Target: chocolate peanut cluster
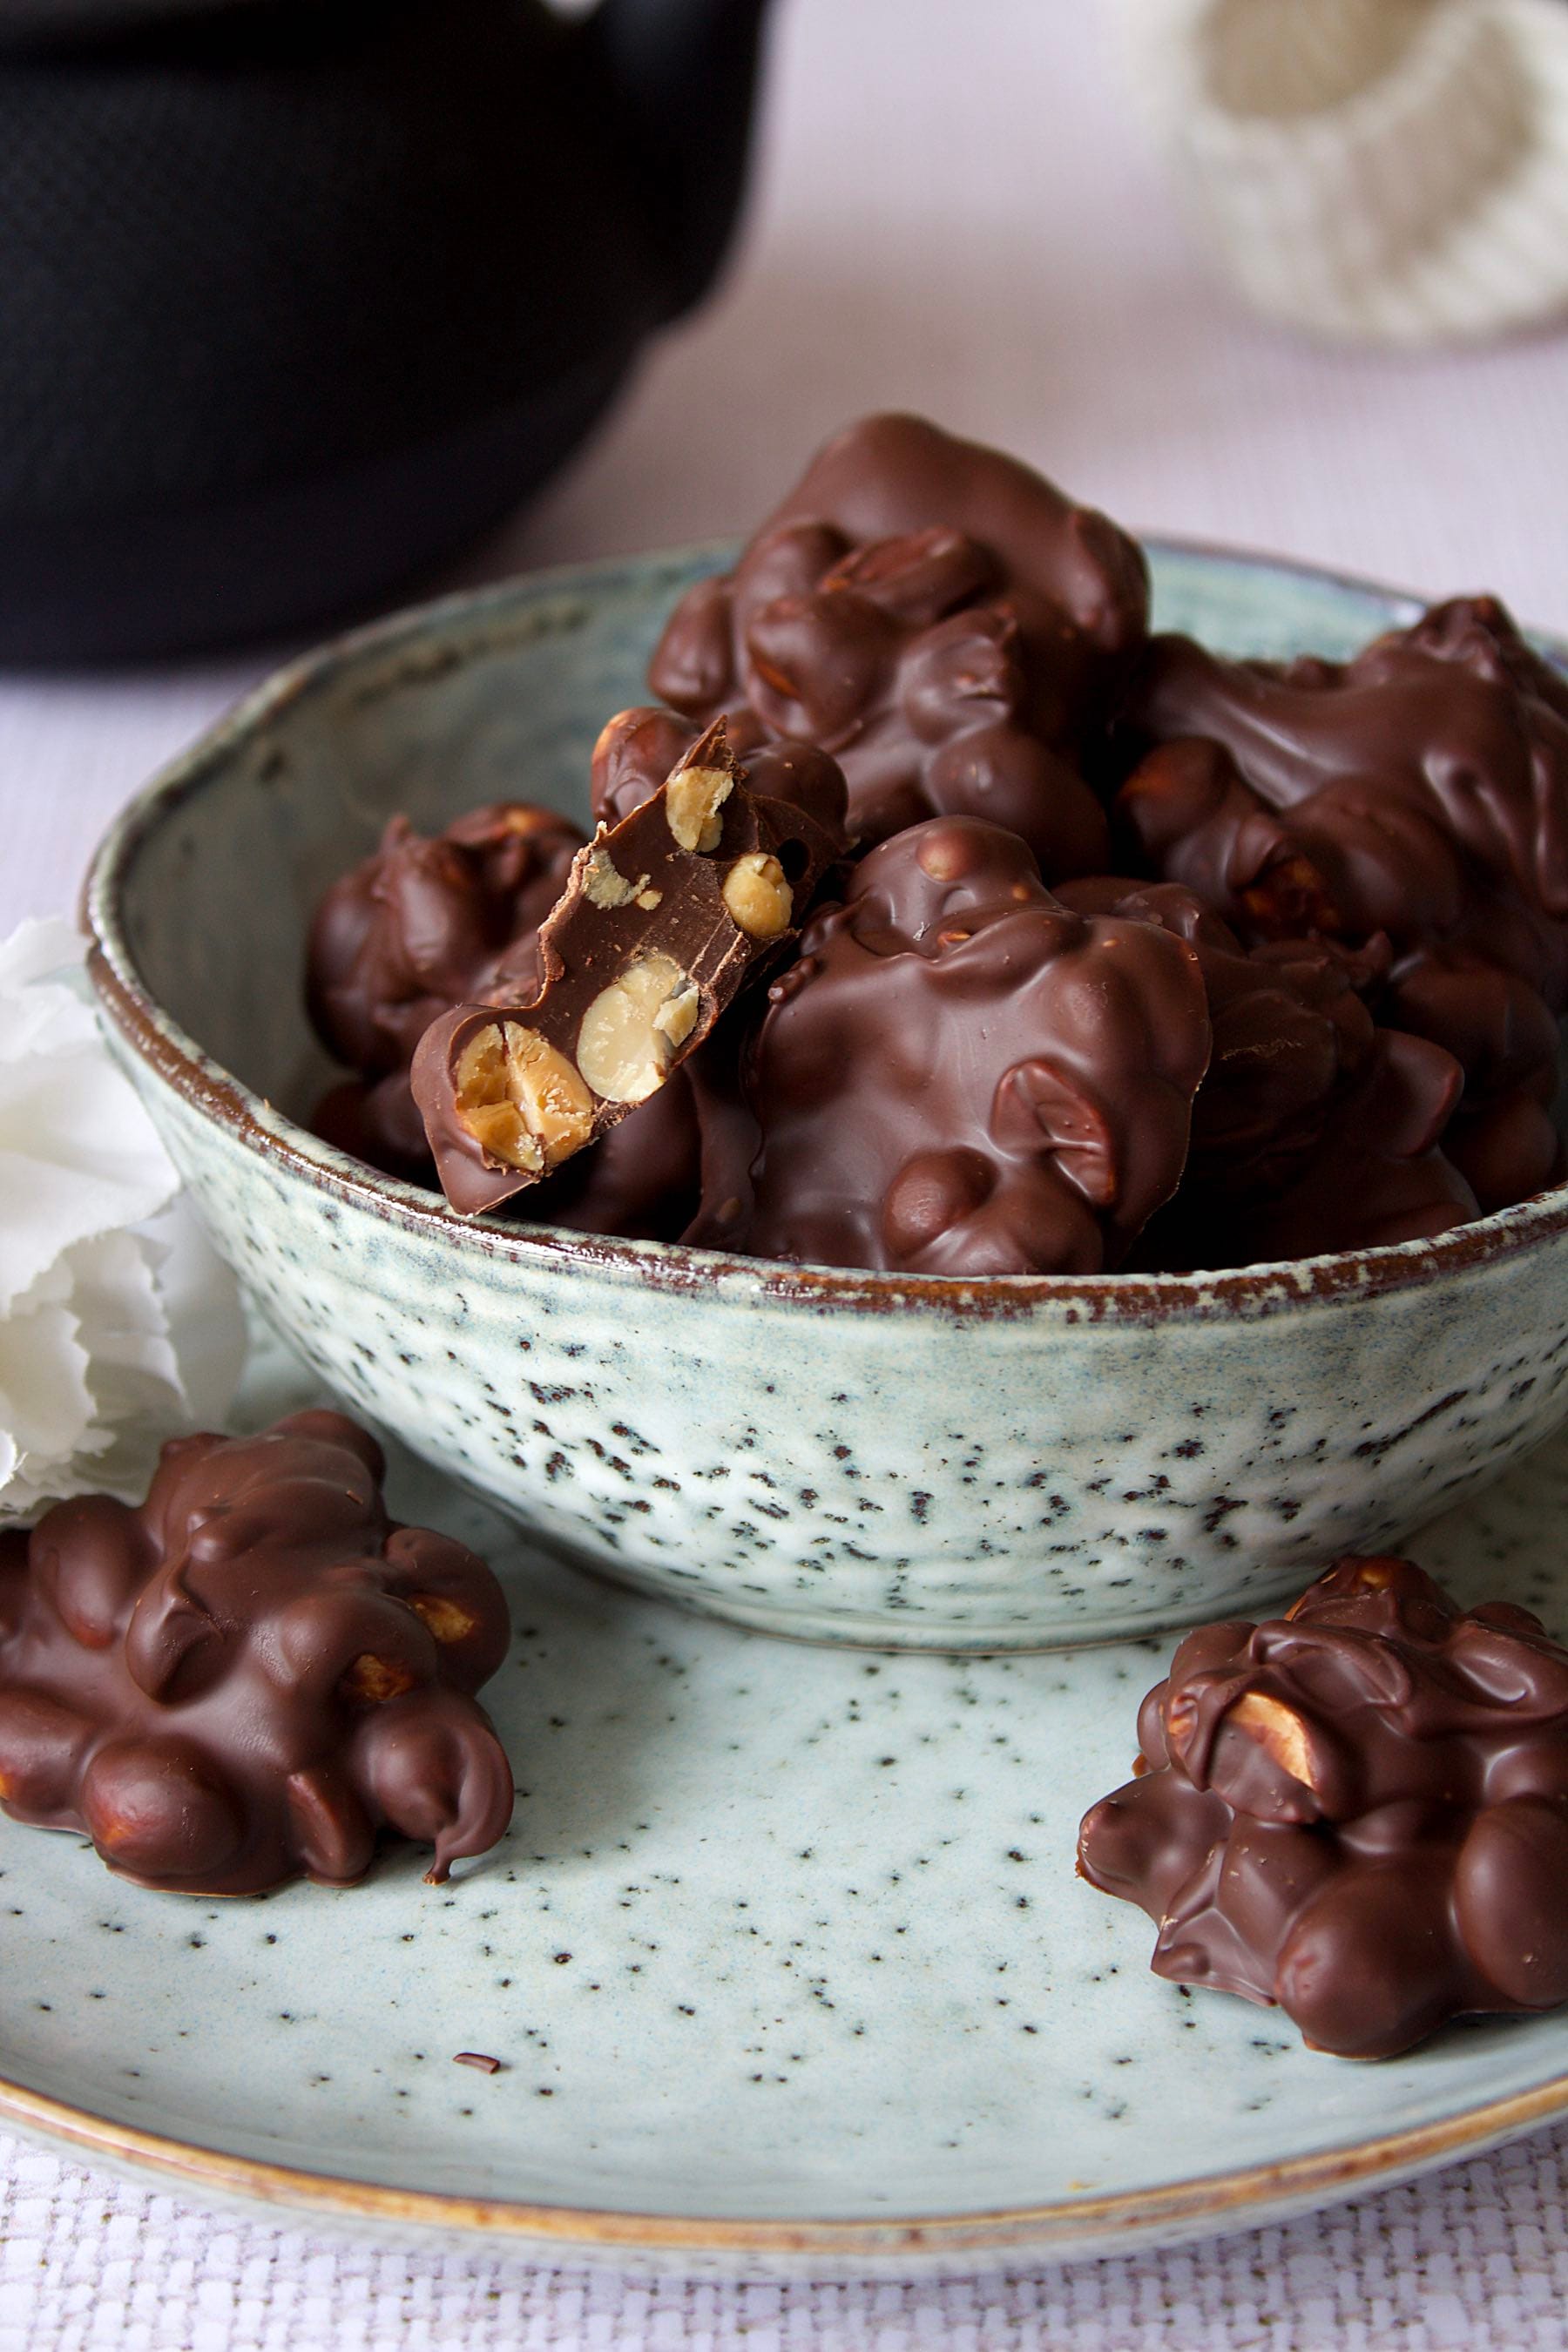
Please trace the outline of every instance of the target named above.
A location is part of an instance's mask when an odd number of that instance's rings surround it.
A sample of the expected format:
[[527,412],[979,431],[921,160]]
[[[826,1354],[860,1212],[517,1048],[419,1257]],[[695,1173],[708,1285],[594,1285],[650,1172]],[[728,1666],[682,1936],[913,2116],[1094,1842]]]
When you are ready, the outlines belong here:
[[316,910],[308,944],[307,998],[312,1021],[324,1044],[356,1076],[327,1096],[315,1115],[318,1132],[388,1173],[420,1178],[429,1163],[428,1147],[407,1084],[416,1044],[432,1021],[456,1003],[527,990],[537,978],[536,931],[560,896],[584,836],[567,819],[547,809],[514,801],[476,808],[434,836],[423,836],[401,815],[389,820],[376,851],[328,887]]
[[1313,936],[1356,943],[1386,939],[1392,952],[1381,1010],[1389,1025],[1441,1044],[1461,1063],[1467,1087],[1449,1147],[1485,1210],[1508,1204],[1554,1179],[1561,1151],[1550,1109],[1556,1084],[1557,1019],[1568,1006],[1568,681],[1533,653],[1497,600],[1482,596],[1436,606],[1411,628],[1384,635],[1346,665],[1307,658],[1287,666],[1223,661],[1184,637],[1153,638],[1146,648],[1123,711],[1129,739],[1150,746],[1118,793],[1115,817],[1145,869],[1185,884],[1248,940]]
[[1376,1025],[1366,1000],[1380,993],[1388,965],[1384,944],[1352,953],[1331,940],[1265,940],[1246,950],[1226,923],[1182,885],[1100,877],[1061,886],[1068,906],[1159,924],[1192,944],[1203,978],[1212,1033],[1208,1064],[1195,1099],[1191,1145],[1176,1198],[1147,1225],[1137,1246],[1136,1264],[1155,1270],[1215,1267],[1428,1237],[1477,1214],[1477,1202],[1464,1177],[1440,1147],[1462,1093],[1465,1074],[1452,1055],[1430,1041]]
[[1149,584],[1142,551],[1102,515],[1076,506],[1026,466],[909,415],[868,417],[831,442],[748,545],[734,572],[694,587],[671,616],[649,668],[655,695],[700,720],[744,706],[772,732],[817,742],[838,759],[848,785],[851,830],[869,845],[935,814],[973,814],[1013,829],[1027,841],[1049,879],[1101,869],[1109,860],[1104,813],[1082,770],[1100,747],[1128,659],[1145,634]]
[[[402,817],[392,819],[376,851],[329,888],[316,910],[308,948],[307,1002],[321,1042],[357,1075],[330,1090],[314,1110],[312,1127],[323,1139],[388,1174],[418,1183],[435,1183],[434,1156],[410,1084],[412,1058],[426,1030],[458,1004],[502,1003],[532,994],[541,983],[538,930],[564,892],[584,836],[567,818],[527,803],[505,803],[473,810],[436,836],[422,836]],[[595,1151],[574,1160],[545,1181],[533,1205],[537,1216],[575,1229],[651,1239],[681,1229],[696,1208],[700,1181],[700,1129],[684,1074],[679,1073],[637,1111],[634,1134],[612,1130]]]
[[509,1613],[498,1582],[481,1559],[446,1536],[391,1521],[381,1496],[384,1459],[374,1439],[338,1412],[300,1412],[257,1437],[190,1436],[166,1444],[144,1504],[134,1508],[101,1494],[58,1504],[28,1534],[0,1533],[0,1801],[15,1819],[85,1834],[113,1870],[148,1887],[220,1895],[262,1892],[300,1874],[338,1886],[363,1876],[382,1830],[435,1846],[431,1881],[445,1880],[453,1861],[492,1847],[509,1824],[515,1793],[507,1757],[473,1694],[500,1666],[508,1646]]
[[973,817],[944,817],[907,828],[868,853],[855,869],[842,904],[817,917],[802,937],[799,958],[775,984],[744,1068],[756,1139],[748,1157],[709,1170],[696,1237],[760,1255],[929,1274],[973,1275],[1036,1267],[1089,1273],[1118,1264],[1144,1223],[1175,1190],[1186,1155],[1193,1099],[1209,1055],[1209,1030],[1201,969],[1190,944],[1156,924],[1073,911],[1047,892],[1020,836]]
[[1457,2015],[1540,2011],[1568,2000],[1568,1654],[1529,1612],[1500,1601],[1462,1612],[1421,1569],[1403,1559],[1343,1559],[1275,1622],[1210,1624],[1189,1635],[1141,1708],[1135,1779],[1092,1808],[1080,1828],[1079,1873],[1097,1887],[1141,1906],[1159,1925],[1152,1965],[1158,1975],[1282,2006],[1312,2048],[1369,2060],[1405,2051]]
[[[350,1148],[430,1181],[432,1138],[449,1198],[469,1210],[513,1197],[536,1219],[815,1263],[965,1275],[1215,1268],[1428,1238],[1560,1179],[1558,1017],[1568,1009],[1568,682],[1531,650],[1494,598],[1452,601],[1342,663],[1234,661],[1147,627],[1147,570],[1135,542],[1016,460],[905,415],[867,417],[824,448],[726,574],[694,586],[669,617],[648,673],[661,702],[611,718],[592,758],[593,846],[540,810],[482,810],[430,844],[400,828],[324,905],[312,945],[311,1000],[323,1037],[359,1074],[323,1106],[322,1125]],[[455,1116],[464,1055],[487,1070],[477,1114],[493,1139],[538,1089],[508,1058],[506,1037],[533,1030],[577,1076],[597,976],[645,960],[657,930],[716,961],[695,1018],[637,1065],[658,1084],[554,1108],[510,1166]],[[716,725],[742,782],[713,847],[653,882],[650,857],[605,845],[674,790]],[[741,866],[742,814],[757,950],[742,945],[709,885]],[[603,857],[659,902],[595,900],[585,877]],[[581,987],[547,970],[540,938],[569,922]],[[407,1077],[422,1037],[424,1103]]]

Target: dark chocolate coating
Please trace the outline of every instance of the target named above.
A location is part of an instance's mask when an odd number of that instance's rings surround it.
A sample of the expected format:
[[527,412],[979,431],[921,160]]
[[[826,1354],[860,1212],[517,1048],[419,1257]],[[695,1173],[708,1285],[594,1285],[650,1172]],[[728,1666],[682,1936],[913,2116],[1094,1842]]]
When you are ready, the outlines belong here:
[[329,1091],[314,1111],[311,1127],[321,1138],[393,1176],[426,1184],[434,1177],[423,1125],[408,1087],[408,1072],[417,1042],[431,1021],[458,1001],[528,992],[538,984],[536,930],[559,897],[584,837],[579,828],[552,810],[515,802],[471,810],[436,837],[422,836],[403,815],[390,819],[377,850],[329,887],[315,910],[307,948],[307,1003],[321,1042],[357,1076]]
[[1148,580],[1142,551],[1102,515],[1076,506],[1026,465],[910,415],[866,417],[829,443],[751,541],[733,574],[698,583],[671,615],[649,668],[655,695],[701,720],[747,706],[771,732],[816,741],[835,753],[848,782],[850,830],[870,844],[935,814],[973,814],[1016,830],[1030,843],[1048,879],[1102,869],[1108,860],[1103,812],[1079,770],[1099,746],[1129,657],[1146,630]]
[[[747,846],[765,846],[763,833],[784,841],[798,831],[808,850],[813,877],[818,878],[848,846],[846,785],[838,762],[808,741],[775,737],[749,711],[724,721],[725,739],[743,777],[746,793],[762,829]],[[618,713],[600,730],[591,767],[591,804],[597,825],[615,828],[651,800],[677,767],[692,757],[706,730],[696,721],[658,707],[637,706]],[[747,803],[741,800],[728,820],[729,833],[718,854],[728,856],[740,845],[733,821]]]
[[[566,892],[537,934],[542,986],[525,1001],[456,1006],[427,1027],[416,1052],[410,1079],[445,1194],[465,1214],[492,1209],[537,1182],[609,1133],[700,1048],[749,976],[778,959],[822,877],[845,851],[843,781],[830,757],[811,745],[770,741],[738,761],[721,719],[686,746],[667,778],[609,828],[603,824],[574,862]],[[634,1090],[615,1082],[621,1065],[603,1048],[605,1009],[656,970],[667,974],[666,1003],[637,1015]],[[721,787],[698,830],[689,790],[702,778]],[[516,1046],[532,1055],[543,1079],[503,1068]],[[482,1087],[464,1076],[479,1061],[489,1066]],[[752,874],[752,903],[732,893]]]
[[[1399,951],[1461,940],[1479,945],[1473,926],[1486,926],[1486,951],[1531,980],[1560,1008],[1568,983],[1568,684],[1531,651],[1496,600],[1479,597],[1433,608],[1413,628],[1382,635],[1345,666],[1309,658],[1287,667],[1224,661],[1180,636],[1149,641],[1125,706],[1130,730],[1153,746],[1199,739],[1230,756],[1202,788],[1212,805],[1200,812],[1198,780],[1134,774],[1121,793],[1121,811],[1167,877],[1185,881],[1244,932],[1298,931],[1304,910],[1319,928],[1362,939],[1382,929]],[[1305,908],[1286,898],[1277,918],[1271,911],[1278,879],[1295,855],[1312,871]],[[1489,935],[1505,907],[1514,915],[1513,935],[1498,946]]]
[[133,1508],[103,1495],[79,1497],[51,1508],[30,1534],[0,1534],[0,1800],[14,1819],[84,1833],[112,1869],[147,1886],[202,1895],[255,1894],[301,1874],[344,1885],[364,1874],[382,1828],[436,1846],[431,1880],[444,1880],[454,1859],[488,1850],[506,1831],[514,1795],[510,1764],[473,1693],[502,1663],[510,1635],[506,1601],[488,1567],[455,1540],[389,1520],[379,1488],[385,1464],[374,1438],[341,1415],[325,1411],[299,1413],[255,1438],[195,1435],[165,1444],[145,1503]]
[[1529,982],[1476,951],[1455,946],[1420,950],[1403,959],[1374,1000],[1378,1018],[1388,1026],[1437,1043],[1456,1058],[1464,1074],[1464,1093],[1442,1139],[1445,1153],[1468,1181],[1482,1213],[1510,1205],[1560,1180],[1564,1165],[1563,1146],[1552,1114],[1559,1068],[1559,1024],[1541,994]]
[[724,1150],[704,1150],[704,1209],[689,1239],[770,1257],[931,1274],[1091,1273],[1120,1263],[1143,1223],[1174,1190],[1186,1152],[1192,1099],[1209,1055],[1209,1025],[1197,956],[1186,942],[1147,922],[1081,917],[1046,890],[1024,840],[974,818],[930,819],[873,849],[855,868],[845,902],[816,916],[803,935],[798,961],[776,981],[744,1066],[747,1118],[729,1104]]
[[1152,1966],[1159,1975],[1283,2006],[1312,2048],[1364,2059],[1399,2053],[1459,2014],[1540,2011],[1568,2000],[1568,1654],[1527,1611],[1499,1601],[1464,1612],[1415,1564],[1395,1559],[1343,1559],[1278,1621],[1211,1624],[1187,1636],[1140,1711],[1137,1778],[1090,1810],[1079,1831],[1079,1872],[1096,1886],[1138,1904],[1160,1923]]
[[471,810],[435,837],[420,836],[403,815],[389,820],[377,851],[331,886],[316,908],[308,945],[307,992],[311,1018],[323,1042],[339,1060],[367,1080],[408,1068],[420,1035],[437,1015],[456,1002],[482,999],[499,977],[513,992],[528,982],[527,945],[561,895],[584,835],[568,819],[545,808],[512,802]]
[[1149,748],[1118,796],[1117,819],[1141,858],[1164,877],[1185,883],[1249,940],[1316,934],[1356,942],[1384,933],[1395,951],[1391,984],[1374,1006],[1380,1022],[1439,1044],[1461,1064],[1467,1088],[1447,1147],[1486,1211],[1528,1196],[1560,1173],[1562,1151],[1550,1111],[1557,1066],[1553,1018],[1568,1005],[1568,682],[1529,648],[1497,600],[1478,597],[1433,608],[1412,629],[1389,633],[1342,667],[1310,658],[1287,667],[1221,661],[1183,637],[1151,640],[1126,706],[1130,734]]
[[1432,1236],[1477,1213],[1474,1194],[1443,1150],[1464,1079],[1458,1063],[1437,1045],[1375,1026],[1363,996],[1381,989],[1388,969],[1385,945],[1354,954],[1328,940],[1266,941],[1246,951],[1226,924],[1181,885],[1100,877],[1061,886],[1062,901],[1083,912],[1153,921],[1191,943],[1202,971],[1214,1035],[1210,1062],[1194,1102],[1190,1154],[1175,1197],[1147,1225],[1133,1255],[1139,1268],[1167,1270],[1220,1267]]
[[[674,1069],[668,1082],[619,1122],[606,1129],[593,1150],[578,1154],[526,1192],[516,1204],[528,1222],[634,1239],[678,1239],[697,1209],[700,1188],[701,1136],[687,1069]],[[324,1097],[314,1113],[313,1129],[322,1139],[395,1178],[436,1188],[437,1179],[425,1127],[406,1074],[399,1072],[372,1085],[347,1080]]]
[[[434,1187],[437,1180],[424,1123],[409,1086],[409,1064],[424,1029],[456,1003],[530,996],[539,988],[538,929],[561,897],[584,835],[568,819],[526,803],[503,803],[471,811],[433,840],[421,836],[401,817],[388,824],[379,851],[328,889],[311,929],[307,993],[322,1040],[359,1074],[331,1089],[315,1108],[311,1125],[321,1138],[390,1176]],[[627,1118],[590,1159],[545,1180],[528,1199],[530,1220],[636,1238],[675,1238],[690,1218],[699,1192],[700,1137],[689,1089],[670,1086]],[[683,747],[695,730],[675,719]]]

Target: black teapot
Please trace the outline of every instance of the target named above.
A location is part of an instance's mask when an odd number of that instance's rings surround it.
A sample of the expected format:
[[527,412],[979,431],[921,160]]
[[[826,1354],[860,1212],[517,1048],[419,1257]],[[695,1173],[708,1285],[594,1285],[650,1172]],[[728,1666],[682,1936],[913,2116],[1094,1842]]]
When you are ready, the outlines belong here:
[[142,657],[297,628],[366,604],[458,551],[545,480],[602,413],[647,334],[698,299],[719,263],[742,189],[763,0],[612,0],[570,17],[522,0],[0,0],[0,662]]

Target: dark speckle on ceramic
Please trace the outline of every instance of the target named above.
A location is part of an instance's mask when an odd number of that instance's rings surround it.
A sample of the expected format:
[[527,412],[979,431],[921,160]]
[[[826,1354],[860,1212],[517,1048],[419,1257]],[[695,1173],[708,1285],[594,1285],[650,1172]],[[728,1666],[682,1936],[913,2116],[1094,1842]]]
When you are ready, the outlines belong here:
[[[514,1653],[485,1694],[513,1759],[521,1797],[507,1841],[439,1890],[421,1885],[419,1854],[392,1851],[357,1890],[302,1886],[227,1904],[161,1896],[116,1882],[80,1842],[0,1822],[0,1893],[10,1993],[0,2031],[0,2078],[100,2118],[92,2153],[137,2130],[211,2153],[187,2159],[185,2191],[244,2190],[252,2161],[308,2175],[293,2200],[389,2230],[489,2231],[536,2252],[768,2273],[977,2268],[1000,2247],[1017,2263],[1252,2221],[1438,2160],[1500,2131],[1497,2101],[1568,2112],[1568,2015],[1454,2030],[1412,2058],[1367,2068],[1310,2055],[1272,2012],[1153,1979],[1147,1922],[1073,1877],[1079,1814],[1127,1771],[1139,1696],[1160,1675],[1168,1645],[1132,1642],[1073,1656],[817,1655],[565,1577],[489,1511],[407,1458],[394,1461],[393,1507],[487,1549],[514,1601]],[[1568,1573],[1557,1533],[1568,1506],[1568,1446],[1560,1441],[1422,1542],[1421,1557],[1468,1600],[1504,1590],[1568,1633]],[[281,1370],[250,1399],[258,1421],[299,1398]],[[452,2064],[463,2051],[498,2058],[493,2076]]]
[[[310,1139],[292,1120],[326,1076],[301,1011],[301,938],[313,898],[400,807],[429,827],[479,800],[521,793],[583,813],[589,747],[604,716],[638,695],[645,654],[676,593],[713,552],[613,563],[454,601],[353,637],[267,688],[126,814],[100,854],[88,898],[98,979],[129,1067],[215,1234],[264,1312],[345,1399],[516,1515],[544,1541],[620,1579],[750,1624],[826,1641],[984,1651],[1082,1642],[1226,1613],[1285,1589],[1325,1554],[1391,1545],[1423,1517],[1483,1484],[1568,1410],[1568,1189],[1426,1244],[1219,1276],[949,1282],[808,1271],[455,1217],[434,1197],[379,1179]],[[1155,549],[1159,618],[1241,651],[1343,653],[1406,605],[1373,591],[1259,561]]]

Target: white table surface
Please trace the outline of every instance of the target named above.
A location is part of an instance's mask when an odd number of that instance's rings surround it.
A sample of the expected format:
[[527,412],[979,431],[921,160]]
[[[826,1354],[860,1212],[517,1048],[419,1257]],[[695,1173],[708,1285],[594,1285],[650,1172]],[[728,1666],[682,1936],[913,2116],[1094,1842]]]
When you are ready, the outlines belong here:
[[[1438,593],[1492,587],[1527,620],[1568,631],[1568,340],[1557,334],[1472,353],[1396,360],[1306,347],[1238,313],[1190,241],[1122,91],[1096,8],[1086,0],[778,0],[764,138],[747,235],[720,299],[650,359],[622,408],[545,501],[463,569],[463,578],[742,529],[779,494],[818,437],[867,407],[901,404],[1016,449],[1131,526],[1268,547]],[[461,2263],[218,2220],[0,2139],[0,2352],[130,2347],[1568,2347],[1567,2133],[1553,2134],[1291,2227],[1005,2282],[900,2288],[640,2287],[608,2275],[584,2283],[510,2263]],[[121,675],[0,679],[0,926],[71,902],[87,851],[115,805],[276,656]]]

